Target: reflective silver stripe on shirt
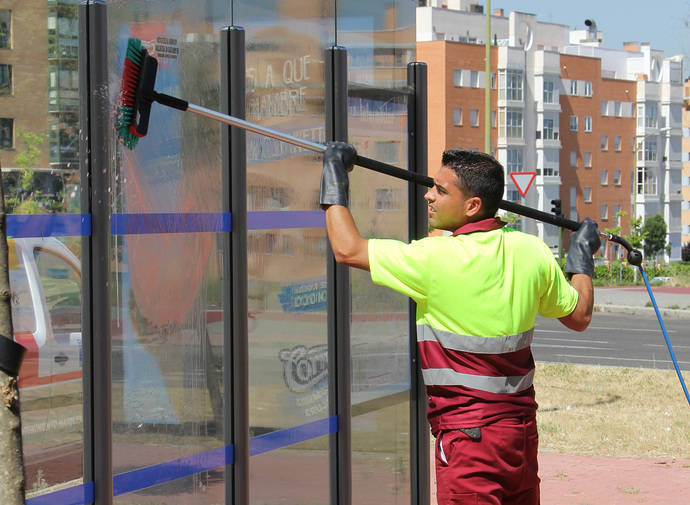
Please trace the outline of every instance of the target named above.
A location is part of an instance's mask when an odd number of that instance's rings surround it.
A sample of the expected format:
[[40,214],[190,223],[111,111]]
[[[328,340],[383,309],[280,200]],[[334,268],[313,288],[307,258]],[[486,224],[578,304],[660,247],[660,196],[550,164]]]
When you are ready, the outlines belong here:
[[524,376],[492,377],[460,373],[450,369],[422,369],[424,381],[427,386],[463,386],[496,394],[516,393],[529,388],[533,384],[534,368]]
[[468,352],[484,354],[499,354],[517,351],[526,348],[532,343],[534,328],[528,330],[514,335],[498,337],[489,337],[462,335],[447,331],[434,328],[425,324],[423,325],[417,325],[417,337],[418,341],[436,341],[440,343],[443,348],[456,351]]

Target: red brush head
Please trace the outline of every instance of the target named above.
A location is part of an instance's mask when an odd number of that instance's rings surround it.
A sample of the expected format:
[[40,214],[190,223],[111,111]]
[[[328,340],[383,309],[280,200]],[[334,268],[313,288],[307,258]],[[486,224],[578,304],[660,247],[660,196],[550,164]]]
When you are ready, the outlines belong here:
[[134,107],[140,72],[140,67],[129,59],[125,57],[122,78],[122,84],[119,99],[120,105],[123,106]]

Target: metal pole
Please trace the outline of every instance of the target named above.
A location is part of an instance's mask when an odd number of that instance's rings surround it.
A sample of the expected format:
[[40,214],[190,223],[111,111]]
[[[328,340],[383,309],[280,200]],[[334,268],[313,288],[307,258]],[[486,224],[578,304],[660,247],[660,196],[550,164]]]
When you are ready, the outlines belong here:
[[491,155],[491,57],[491,4],[490,0],[486,0],[486,23],[485,46],[485,117],[484,121],[485,139],[484,152]]
[[[249,432],[248,325],[247,318],[248,310],[246,176],[246,134],[244,128],[222,128],[223,186],[223,210],[232,214],[232,229],[230,235],[224,233],[223,276],[224,342],[224,402],[225,408],[224,425],[226,445],[232,444],[234,451],[234,463],[226,468],[226,504],[244,505],[249,503]],[[221,108],[234,116],[245,117],[245,32],[241,27],[231,26],[221,30]]]
[[[409,309],[410,363],[411,386],[410,391],[410,445],[411,505],[428,505],[430,501],[430,492],[429,429],[426,417],[427,407],[427,396],[421,372],[416,334],[416,303],[410,299]],[[408,103],[408,166],[409,170],[426,177],[428,158],[427,95],[427,67],[425,63],[413,62],[407,66],[407,82],[412,91]],[[428,234],[428,220],[423,186],[409,185],[408,194],[409,208],[408,212],[409,222],[408,228],[410,240],[420,239]]]
[[[329,243],[327,263],[328,298],[327,307],[328,321],[329,415],[338,417],[338,432],[330,434],[330,467],[331,505],[350,505],[352,501],[351,452],[351,392],[350,369],[350,284],[348,267],[337,264]],[[325,61],[326,117],[326,139],[346,141],[348,136],[347,113],[348,85],[347,66],[347,53],[344,47],[334,46],[326,50]]]
[[81,213],[91,213],[92,226],[91,235],[82,239],[82,317],[84,428],[84,483],[94,481],[94,505],[111,505],[113,498],[112,448],[111,324],[109,289],[110,277],[110,235],[109,230],[110,180],[108,143],[110,126],[108,95],[102,91],[108,89],[107,54],[107,26],[105,1],[89,1],[81,2],[79,7],[80,39],[79,49],[80,127]]

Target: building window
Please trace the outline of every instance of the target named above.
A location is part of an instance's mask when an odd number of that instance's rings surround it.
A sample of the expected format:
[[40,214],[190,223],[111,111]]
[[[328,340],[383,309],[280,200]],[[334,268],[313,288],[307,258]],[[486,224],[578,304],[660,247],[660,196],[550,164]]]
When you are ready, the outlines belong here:
[[584,187],[583,190],[584,198],[584,202],[587,203],[591,203],[591,187]]
[[13,119],[9,118],[0,118],[0,149],[13,149]]
[[635,136],[631,136],[631,151],[634,152],[635,152],[635,148],[636,144],[635,140]]
[[570,131],[577,131],[578,127],[578,117],[574,115],[571,115],[569,121],[569,127]]
[[621,171],[620,169],[616,169],[615,171],[614,169],[614,185],[616,186],[620,186],[621,184]]
[[584,84],[584,95],[588,97],[591,97],[593,93],[592,84],[592,82],[590,81],[585,81]]
[[557,139],[557,135],[555,134],[554,127],[554,120],[545,118],[543,121],[543,138],[546,140],[553,140]]
[[621,226],[622,216],[620,215],[620,211],[621,207],[620,204],[614,204],[613,209],[613,214],[616,220],[616,226]]
[[602,204],[600,207],[600,219],[603,220],[608,220],[608,207],[606,204]]
[[602,169],[600,175],[600,182],[602,186],[607,186],[608,184],[608,170],[606,169]]
[[461,86],[461,83],[462,71],[456,68],[453,72],[453,85],[457,87]]
[[656,176],[653,171],[649,170],[642,166],[643,167],[637,167],[637,178],[636,191],[638,195],[656,195],[657,189],[657,185]]
[[622,102],[620,102],[616,101],[615,103],[614,101],[614,115],[617,117],[622,117]]
[[496,74],[492,72],[490,75],[490,83],[491,89],[496,89]]
[[495,110],[494,110],[492,111],[491,112],[491,126],[492,128],[496,128],[497,124],[496,125],[497,121],[496,116],[497,114]]
[[654,103],[650,103],[645,105],[645,127],[650,128],[656,128],[658,124],[658,106]]
[[545,80],[543,84],[544,88],[543,97],[543,103],[554,103],[554,82],[549,80]]
[[592,164],[591,159],[591,152],[584,152],[583,154],[584,166],[588,168],[591,168]]
[[478,119],[478,110],[476,109],[471,109],[470,112],[470,126],[473,127],[477,127],[479,126]]
[[523,165],[523,151],[520,149],[507,149],[507,159],[506,168],[508,173],[517,172],[522,171]]
[[570,83],[570,95],[572,95],[574,96],[578,94],[578,81],[576,80],[571,80]]
[[644,104],[638,104],[637,109],[637,128],[643,128],[644,126],[644,115],[645,109]]
[[585,116],[584,119],[584,131],[587,132],[591,132],[592,130],[592,117],[590,116]]
[[523,97],[523,75],[522,71],[508,70],[499,70],[499,99],[518,101],[522,101]]
[[619,152],[620,150],[621,152],[621,136],[614,136],[614,150]]
[[506,136],[510,138],[522,138],[523,134],[523,125],[522,123],[523,119],[522,115],[522,111],[518,110],[506,110]]
[[11,47],[10,41],[11,29],[11,9],[0,9],[0,49],[10,49]]
[[457,126],[461,126],[462,124],[462,109],[460,108],[454,108],[453,111],[453,124]]
[[577,155],[576,151],[571,151],[570,154],[570,166],[572,167],[576,167],[577,165]]
[[607,106],[608,102],[604,100],[602,100],[601,103],[601,114],[602,116],[606,116],[607,114]]
[[401,202],[399,197],[393,189],[384,188],[386,189],[376,189],[376,210],[394,210],[399,208]]
[[8,64],[0,64],[0,96],[11,95],[12,91],[12,66]]
[[657,160],[657,143],[656,139],[648,138],[646,140],[642,141],[638,144],[638,156],[637,154],[638,161],[653,162]]
[[606,151],[608,148],[608,139],[607,135],[602,135],[601,138],[601,149],[602,151]]
[[473,88],[477,88],[479,87],[478,78],[478,71],[470,71],[470,86]]

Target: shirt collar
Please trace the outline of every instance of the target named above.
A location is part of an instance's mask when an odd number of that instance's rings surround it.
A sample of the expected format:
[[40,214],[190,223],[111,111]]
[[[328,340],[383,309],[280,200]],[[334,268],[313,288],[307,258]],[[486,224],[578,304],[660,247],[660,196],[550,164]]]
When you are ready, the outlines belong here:
[[489,231],[499,229],[507,224],[497,217],[495,218],[489,218],[474,222],[467,223],[456,230],[451,236],[455,236],[463,234],[467,234],[479,231]]

